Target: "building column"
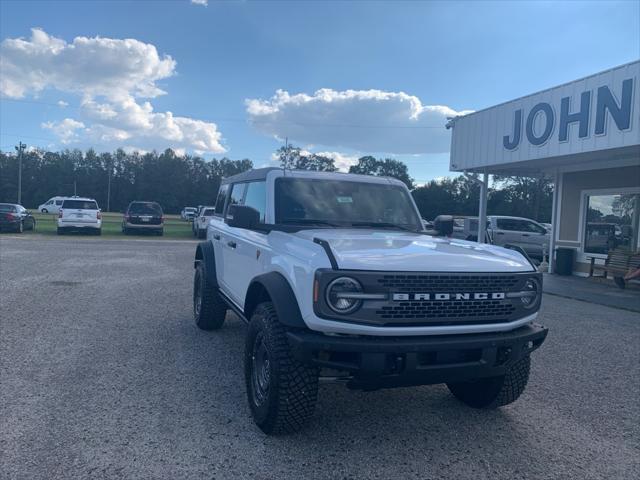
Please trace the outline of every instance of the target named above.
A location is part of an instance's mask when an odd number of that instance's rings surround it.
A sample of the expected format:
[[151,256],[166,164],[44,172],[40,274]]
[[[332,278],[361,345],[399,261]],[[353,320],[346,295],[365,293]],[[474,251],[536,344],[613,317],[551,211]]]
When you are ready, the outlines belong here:
[[479,212],[478,225],[478,237],[477,239],[478,243],[486,243],[486,233],[487,211],[488,182],[488,175],[485,171],[482,181],[480,184]]
[[558,226],[558,222],[559,212],[557,212],[558,204],[558,192],[561,179],[561,175],[557,169],[554,173],[553,182],[552,212],[550,237],[548,257],[548,273],[554,273],[555,265],[555,256],[556,234]]

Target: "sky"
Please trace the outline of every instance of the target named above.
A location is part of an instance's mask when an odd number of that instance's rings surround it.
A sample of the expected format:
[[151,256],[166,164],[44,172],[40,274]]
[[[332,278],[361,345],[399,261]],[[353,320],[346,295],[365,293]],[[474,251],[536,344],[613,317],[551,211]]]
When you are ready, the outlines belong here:
[[343,171],[364,154],[403,160],[418,183],[448,175],[450,134],[444,127],[447,117],[464,114],[586,76],[640,58],[640,1],[495,2],[277,1],[158,0],[66,1],[0,0],[0,149],[10,152],[19,141],[43,149],[89,148],[108,152],[120,147],[142,151],[172,149],[211,158],[251,159],[256,167],[273,165],[273,152],[287,141],[308,151],[331,156]]

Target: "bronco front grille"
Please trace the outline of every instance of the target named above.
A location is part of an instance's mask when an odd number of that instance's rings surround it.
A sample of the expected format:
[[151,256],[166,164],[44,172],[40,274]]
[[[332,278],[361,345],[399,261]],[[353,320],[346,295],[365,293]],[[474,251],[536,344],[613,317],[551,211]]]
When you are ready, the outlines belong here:
[[516,275],[450,275],[446,274],[428,275],[396,274],[392,275],[384,275],[376,281],[383,287],[409,293],[435,291],[446,292],[481,292],[508,291],[514,288],[519,281]]
[[516,310],[511,301],[503,300],[478,301],[473,300],[469,301],[450,301],[446,302],[436,301],[423,301],[397,302],[397,305],[383,306],[375,312],[381,319],[405,319],[409,320],[432,319],[469,319],[494,317],[498,319],[507,319]]
[[535,276],[541,284],[540,274],[533,272],[511,273],[495,273],[397,272],[332,270],[320,270],[317,276],[320,291],[324,292],[330,282],[339,276],[348,276],[356,279],[362,284],[362,292],[381,296],[364,300],[360,308],[351,314],[337,315],[326,304],[323,294],[314,305],[314,310],[320,317],[379,326],[438,326],[507,323],[524,317],[536,311],[526,309],[520,297],[507,294],[522,291],[527,279]]

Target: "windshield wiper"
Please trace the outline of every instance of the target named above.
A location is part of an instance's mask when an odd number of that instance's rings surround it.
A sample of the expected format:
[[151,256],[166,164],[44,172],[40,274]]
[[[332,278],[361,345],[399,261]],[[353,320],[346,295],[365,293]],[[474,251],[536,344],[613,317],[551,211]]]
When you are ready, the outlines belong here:
[[405,231],[415,233],[419,232],[414,228],[405,227],[405,226],[397,224],[385,222],[352,222],[352,227],[367,227],[390,228],[394,228]]

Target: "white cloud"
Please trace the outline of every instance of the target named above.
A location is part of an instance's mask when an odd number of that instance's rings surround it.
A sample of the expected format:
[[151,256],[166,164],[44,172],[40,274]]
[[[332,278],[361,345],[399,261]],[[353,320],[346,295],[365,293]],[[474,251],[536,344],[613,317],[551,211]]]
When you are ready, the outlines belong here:
[[[336,167],[341,171],[348,172],[350,166],[357,164],[358,160],[361,155],[351,155],[338,152],[327,151],[317,152],[313,152],[305,148],[300,149],[300,154],[303,156],[317,155],[327,157],[333,159]],[[280,158],[277,152],[273,152],[270,157],[272,163],[268,165],[280,164]]]
[[66,102],[62,100],[59,100],[57,103],[58,106],[62,108],[64,108],[68,106],[69,104]]
[[245,101],[250,121],[257,130],[281,139],[286,137],[294,141],[326,146],[346,148],[364,152],[407,154],[438,153],[448,152],[450,147],[450,132],[445,129],[446,117],[466,114],[470,111],[456,111],[446,106],[423,105],[419,98],[402,92],[388,92],[377,90],[355,90],[337,91],[330,89],[320,89],[311,95],[303,93],[292,95],[280,89],[269,100],[249,99]]
[[0,90],[4,95],[14,98],[21,98],[30,93],[37,93],[48,87],[67,92],[74,92],[86,95],[116,98],[132,95],[151,98],[166,93],[154,82],[172,76],[175,72],[176,62],[168,55],[160,57],[155,46],[132,39],[115,39],[100,37],[77,37],[70,43],[49,35],[41,29],[33,28],[31,38],[27,40],[20,38],[6,38],[0,45],[0,66],[3,73],[0,83]]
[[78,139],[78,130],[86,128],[85,127],[84,123],[75,120],[70,118],[66,118],[59,122],[45,122],[41,124],[42,128],[50,130],[59,138],[62,144],[68,144]]
[[197,5],[206,6],[204,7],[208,6],[208,0],[191,0],[191,3]]
[[[222,153],[226,151],[216,124],[186,117],[174,116],[172,112],[155,112],[151,103],[140,98],[152,99],[166,93],[156,82],[175,75],[176,62],[168,55],[161,56],[154,45],[131,39],[122,39],[77,37],[70,43],[49,35],[41,29],[34,28],[30,39],[5,39],[0,44],[0,93],[11,98],[21,98],[27,95],[36,95],[47,88],[67,93],[77,94],[80,98],[80,119],[65,119],[60,122],[45,122],[42,127],[51,130],[63,143],[92,144],[105,148],[122,147],[126,148],[157,149],[195,150],[205,153]],[[57,105],[66,106],[66,102],[59,101]]]
[[349,168],[353,165],[357,164],[360,156],[356,155],[350,155],[339,152],[333,152],[325,151],[323,152],[318,152],[315,154],[322,156],[328,157],[333,159],[336,167],[341,171],[348,172]]

